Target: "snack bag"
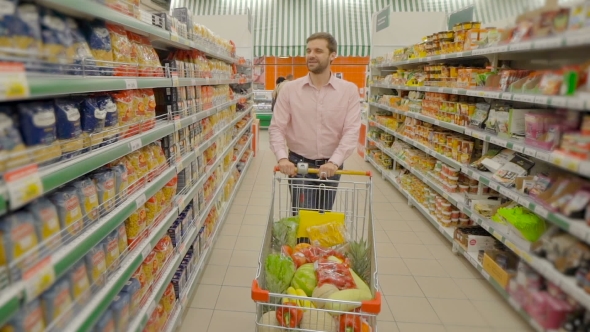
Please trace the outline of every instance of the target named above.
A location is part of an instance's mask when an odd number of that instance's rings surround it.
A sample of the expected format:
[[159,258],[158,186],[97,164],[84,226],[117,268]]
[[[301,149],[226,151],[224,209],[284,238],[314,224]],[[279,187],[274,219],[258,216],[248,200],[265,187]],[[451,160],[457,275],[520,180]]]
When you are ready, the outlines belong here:
[[308,236],[310,240],[312,245],[316,246],[327,247],[331,247],[345,243],[346,241],[345,233],[346,231],[345,226],[341,223],[331,222],[322,225],[312,226],[307,228]]
[[45,247],[52,250],[60,246],[62,242],[61,233],[60,235],[61,228],[56,207],[47,198],[41,197],[27,206],[27,210],[34,216],[35,227],[38,239],[43,243]]
[[100,146],[102,147],[117,141],[119,133],[118,128],[119,124],[118,115],[118,111],[117,106],[111,96],[107,94],[102,94],[97,96],[96,97],[96,102],[101,112],[105,112],[105,116],[103,132],[103,142]]
[[81,178],[81,179],[74,181],[72,185],[76,188],[78,198],[81,203],[82,214],[84,217],[85,224],[89,225],[97,221],[99,217],[99,202],[97,190],[95,185],[93,181],[87,178]]
[[98,196],[99,208],[101,215],[104,215],[110,212],[115,208],[116,202],[115,203],[116,194],[114,174],[112,170],[104,170],[91,174],[91,177],[94,182],[97,189]]
[[131,57],[132,53],[132,46],[127,36],[125,29],[121,26],[110,23],[106,23],[106,27],[110,34],[113,59],[115,63],[115,76],[137,76],[137,73],[133,67],[131,67],[132,59]]
[[137,121],[136,110],[134,107],[134,93],[130,90],[125,90],[112,93],[113,98],[117,108],[119,129],[123,137],[126,138],[134,135],[135,133],[132,132],[132,125]]
[[66,230],[69,235],[73,237],[79,234],[83,227],[83,217],[81,205],[78,196],[76,188],[72,186],[67,186],[49,196],[50,199],[56,207],[61,225],[62,230]]
[[100,21],[94,21],[84,25],[83,30],[91,52],[97,64],[99,74],[102,76],[113,76],[113,71],[112,67],[113,58],[110,35],[109,31],[106,27],[104,22]]
[[105,275],[104,275],[107,270],[106,257],[103,244],[99,243],[86,254],[85,258],[85,262],[87,269],[89,273],[90,280],[92,284],[96,284],[100,286],[104,285],[105,279]]

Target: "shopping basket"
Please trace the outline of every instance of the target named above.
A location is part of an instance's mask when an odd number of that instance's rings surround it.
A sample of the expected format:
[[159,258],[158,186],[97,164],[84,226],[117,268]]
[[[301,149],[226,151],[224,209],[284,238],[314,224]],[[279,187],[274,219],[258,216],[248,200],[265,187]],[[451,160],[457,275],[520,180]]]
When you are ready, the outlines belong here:
[[[345,319],[351,326],[358,323],[364,325],[362,331],[377,331],[377,317],[381,308],[381,295],[378,290],[377,266],[372,215],[372,184],[370,172],[341,170],[337,171],[338,175],[357,175],[368,176],[368,181],[356,182],[344,180],[336,181],[296,177],[286,177],[278,174],[278,167],[275,167],[272,189],[272,201],[266,230],[260,254],[257,274],[252,283],[251,297],[256,304],[256,331],[331,331],[349,330],[338,327]],[[367,253],[370,264],[370,276],[367,285],[373,298],[362,301],[337,300],[270,292],[266,288],[265,264],[267,256],[272,253],[277,253],[277,247],[273,248],[273,225],[278,220],[300,214],[300,226],[303,221],[303,212],[316,217],[332,214],[331,219],[344,222],[347,241],[364,240],[367,244]],[[294,326],[279,320],[275,316],[277,312],[304,316],[289,318],[302,323]],[[318,174],[318,169],[310,169],[301,163],[297,165],[299,175]],[[292,305],[283,301],[289,301],[302,304],[307,300],[307,305],[294,310]],[[305,242],[298,238],[297,243]]]

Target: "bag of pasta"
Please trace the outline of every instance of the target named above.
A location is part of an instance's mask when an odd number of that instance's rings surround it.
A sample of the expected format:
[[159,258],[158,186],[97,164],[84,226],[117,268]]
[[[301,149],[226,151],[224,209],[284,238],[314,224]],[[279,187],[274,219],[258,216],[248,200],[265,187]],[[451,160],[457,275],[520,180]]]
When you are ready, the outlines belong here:
[[137,73],[135,69],[132,65],[132,60],[131,56],[132,52],[131,48],[131,44],[127,36],[125,29],[121,26],[110,23],[106,23],[106,27],[110,34],[113,57],[113,61],[116,63],[115,66],[114,76],[137,76]]
[[111,44],[111,38],[108,30],[106,27],[104,22],[98,21],[95,21],[83,24],[83,30],[91,52],[96,62],[100,76],[113,76],[113,56]]
[[132,127],[137,121],[135,105],[134,99],[134,95],[133,90],[125,90],[112,93],[113,98],[117,107],[119,128],[123,138],[127,138],[133,136]]

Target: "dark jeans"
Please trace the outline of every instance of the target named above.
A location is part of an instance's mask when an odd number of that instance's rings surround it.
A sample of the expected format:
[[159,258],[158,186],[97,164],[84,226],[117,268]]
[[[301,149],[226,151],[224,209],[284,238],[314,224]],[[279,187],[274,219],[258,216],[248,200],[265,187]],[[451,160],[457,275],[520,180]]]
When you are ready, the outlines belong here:
[[[297,216],[300,209],[323,211],[332,211],[336,195],[337,189],[341,175],[337,175],[328,178],[328,181],[315,181],[319,179],[319,174],[307,174],[301,175],[290,176],[294,180],[289,180],[289,185],[291,193],[292,211],[293,216]],[[289,160],[296,165],[300,162],[308,163],[309,168],[318,168],[328,160],[320,161],[307,159],[294,153],[289,153]],[[339,169],[343,169],[343,164]],[[304,179],[313,179],[310,181]]]

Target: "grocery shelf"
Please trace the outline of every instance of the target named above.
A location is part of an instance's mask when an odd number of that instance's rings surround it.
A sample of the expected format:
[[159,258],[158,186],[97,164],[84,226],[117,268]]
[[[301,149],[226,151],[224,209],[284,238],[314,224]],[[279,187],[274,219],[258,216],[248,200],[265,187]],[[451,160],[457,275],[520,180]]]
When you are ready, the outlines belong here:
[[213,85],[236,84],[243,84],[252,83],[249,81],[244,81],[240,79],[227,79],[205,78],[178,78],[178,86],[196,86]]
[[583,29],[578,31],[565,33],[559,36],[540,38],[527,41],[517,42],[506,45],[491,46],[470,51],[465,51],[411,59],[393,62],[383,63],[371,66],[375,68],[387,68],[418,64],[425,64],[434,62],[451,60],[456,59],[469,59],[480,58],[486,55],[494,55],[510,53],[516,53],[555,50],[560,50],[565,47],[573,47],[590,46],[590,38],[588,35],[588,29]]
[[541,105],[545,105],[576,110],[590,110],[590,96],[551,96],[536,94],[517,93],[509,92],[489,91],[474,89],[452,88],[439,87],[419,86],[395,85],[379,83],[373,83],[369,87],[392,89],[410,91],[415,91],[434,92],[461,95],[480,97],[494,99],[499,99]]
[[[211,200],[199,216],[195,220],[196,227],[193,227],[186,237],[187,241],[183,241],[177,254],[172,257],[168,266],[154,287],[152,293],[145,304],[140,310],[135,317],[130,323],[128,331],[134,331],[141,332],[146,324],[151,314],[160,300],[164,292],[166,287],[171,280],[174,274],[191,245],[194,241],[199,231],[203,225],[202,223],[209,213],[211,208],[218,198],[231,174],[231,172],[226,172],[224,177]],[[248,145],[246,145],[239,154],[237,160],[231,165],[230,170],[236,167],[240,157],[245,152]],[[202,255],[197,266],[197,271],[201,270],[203,266],[203,262],[207,261],[208,257],[204,259],[205,255]],[[217,160],[223,160],[229,149],[227,149]],[[239,188],[236,185],[234,192]],[[228,146],[233,148],[233,144]],[[209,245],[206,250],[210,249]],[[220,219],[217,226],[219,226]]]
[[65,331],[86,331],[92,328],[105,310],[109,307],[113,300],[133,274],[142,263],[158,242],[166,233],[168,229],[176,219],[178,215],[177,209],[172,209],[149,235],[148,238],[143,241],[134,249],[127,254],[116,273],[110,277],[107,283],[102,287],[98,293],[92,295],[92,299],[84,308],[84,309],[76,314],[75,319],[71,321]]
[[227,101],[221,104],[202,111],[192,115],[178,119],[174,121],[174,125],[176,130],[184,128],[197,122],[212,115],[224,110],[229,107],[238,103],[240,98],[248,98],[252,95],[250,93],[244,96],[235,97],[234,99]]
[[585,242],[590,244],[590,227],[582,220],[577,220],[569,218],[559,213],[550,212],[540,204],[536,203],[530,198],[521,194],[513,188],[508,188],[498,183],[491,178],[491,174],[478,171],[469,167],[463,167],[462,172],[470,177],[479,181],[485,185],[525,207],[546,220],[556,225]]
[[[525,311],[521,307],[508,293],[503,287],[502,287],[484,270],[482,265],[478,262],[476,254],[471,254],[462,249],[461,246],[457,245],[453,239],[454,228],[450,227],[444,227],[437,222],[430,214],[426,208],[418,202],[402,188],[387,173],[392,173],[384,169],[375,162],[371,158],[367,158],[370,163],[381,173],[382,173],[387,180],[393,184],[395,188],[408,198],[409,203],[417,208],[426,218],[447,240],[453,244],[453,249],[461,253],[482,275],[493,287],[536,331],[543,332],[551,332],[544,329]],[[573,278],[568,278],[564,276],[555,276],[554,280],[559,284],[567,284],[571,286],[577,287]],[[545,268],[550,267],[550,263],[534,257],[536,264],[532,266],[536,268],[544,265]],[[578,297],[587,296],[590,300],[590,295],[584,294],[578,295]],[[533,257],[526,261],[528,262],[532,261]],[[577,294],[574,291],[572,295]],[[579,293],[580,289],[576,290]],[[554,273],[558,273],[556,270]]]
[[139,34],[149,36],[152,43],[162,47],[169,47],[185,49],[195,49],[201,51],[214,58],[228,62],[232,64],[238,60],[210,49],[206,47],[153,25],[145,23],[133,17],[126,15],[108,7],[96,1],[87,1],[81,6],[78,0],[38,0],[38,3],[43,5],[77,17],[86,18],[92,17],[97,18],[124,26],[126,29]]
[[369,120],[369,125],[375,127],[376,127],[417,148],[431,156],[439,160],[444,162],[449,165],[459,169],[462,167],[462,164],[435,151],[426,146],[400,134],[397,132],[372,120]]
[[442,127],[448,129],[452,130],[459,133],[464,133],[465,127],[450,123],[438,120],[428,116],[422,115],[424,114],[408,111],[404,111],[385,105],[373,102],[369,102],[369,105],[394,113],[399,114],[416,119]]

